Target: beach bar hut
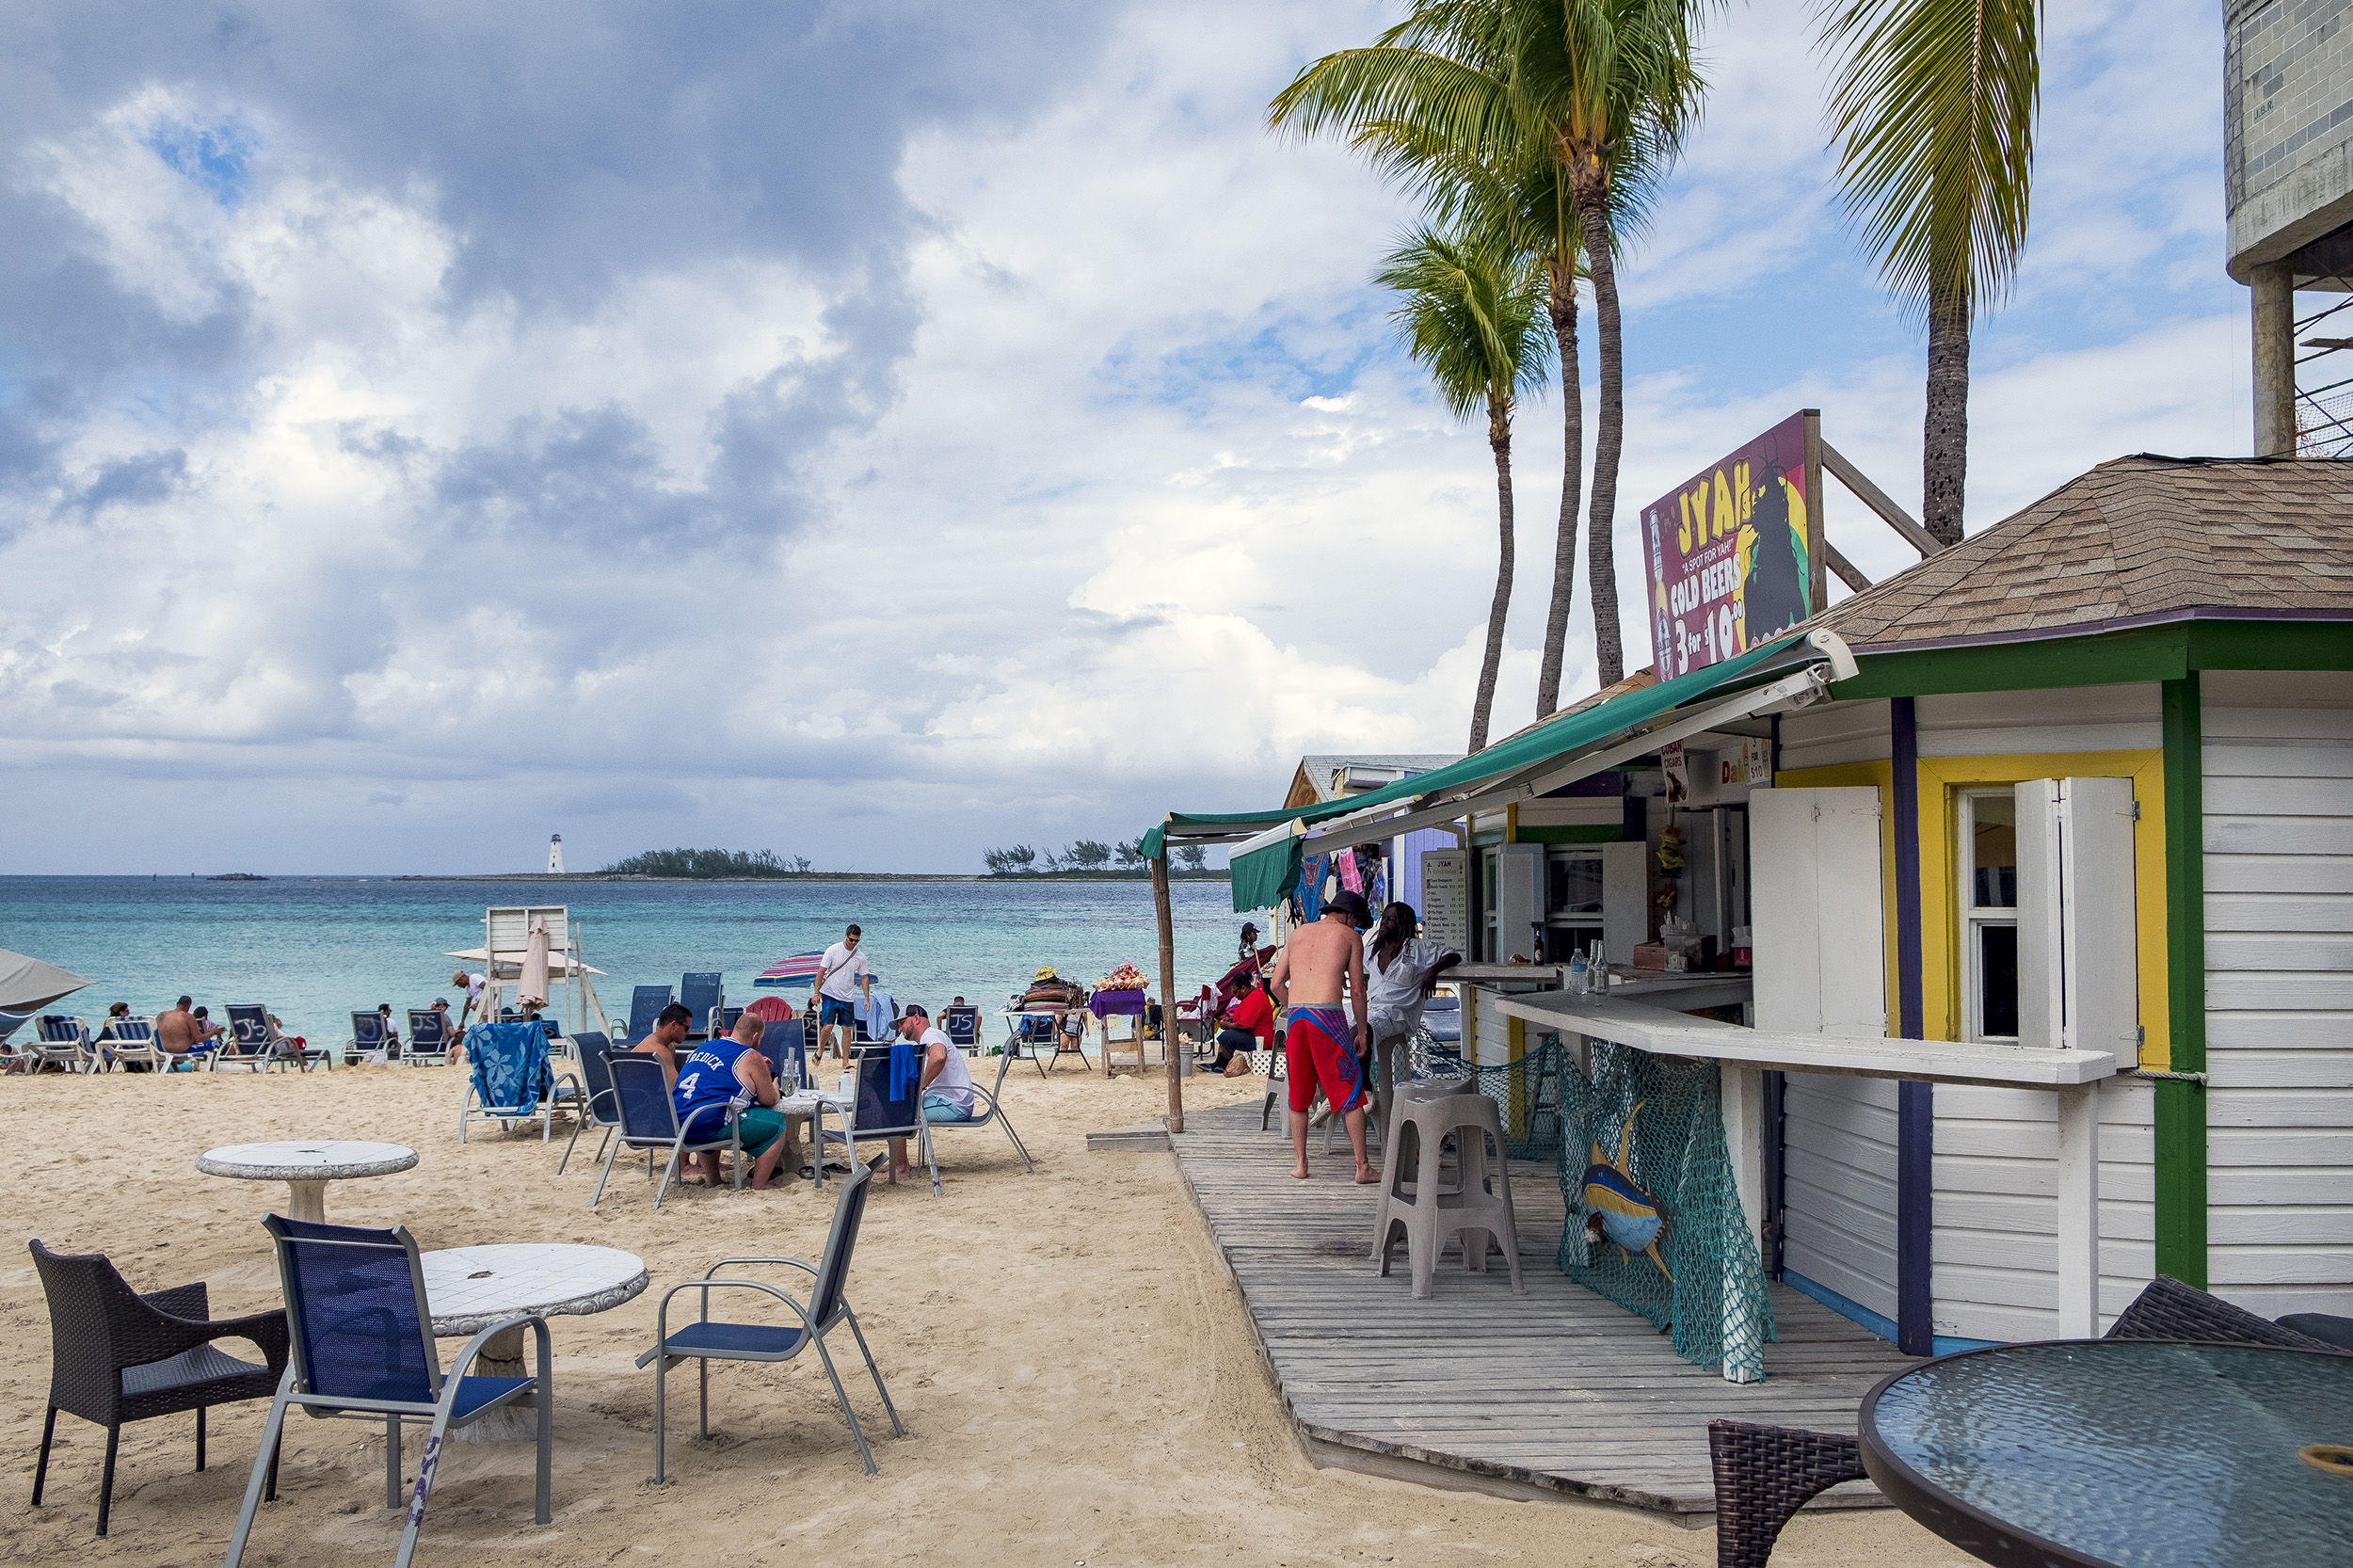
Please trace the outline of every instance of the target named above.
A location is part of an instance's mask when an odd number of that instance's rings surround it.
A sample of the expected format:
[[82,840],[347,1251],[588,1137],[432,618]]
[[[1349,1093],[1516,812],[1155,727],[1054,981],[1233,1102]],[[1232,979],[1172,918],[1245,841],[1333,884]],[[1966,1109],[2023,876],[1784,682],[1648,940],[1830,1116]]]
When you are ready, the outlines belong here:
[[[1442,824],[1465,840],[1471,1048],[1509,1056],[1545,1034],[1719,1064],[1721,1115],[1744,1224],[1763,1270],[1919,1355],[1977,1343],[2099,1333],[2153,1273],[2169,1274],[2262,1313],[2353,1312],[2353,1224],[2343,1198],[2353,1158],[2353,482],[2333,463],[2133,456],[2102,465],[1979,535],[1720,664],[1618,687],[1471,757],[1392,787],[1307,808],[1170,816],[1146,840],[1233,844],[1236,905],[1264,906],[1307,854]],[[1604,995],[1567,994],[1545,941],[1556,818],[1601,859],[1601,941],[1618,982]],[[1657,969],[1664,917],[1689,956],[1681,974]]]

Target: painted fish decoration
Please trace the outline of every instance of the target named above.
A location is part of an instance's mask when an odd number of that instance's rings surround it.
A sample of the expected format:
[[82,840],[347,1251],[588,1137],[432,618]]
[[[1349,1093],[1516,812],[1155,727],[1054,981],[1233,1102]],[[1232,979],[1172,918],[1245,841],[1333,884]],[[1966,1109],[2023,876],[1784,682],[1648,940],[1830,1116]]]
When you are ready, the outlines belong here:
[[1664,1223],[1656,1198],[1632,1179],[1626,1165],[1634,1119],[1645,1102],[1637,1102],[1625,1119],[1615,1161],[1607,1160],[1597,1140],[1593,1143],[1589,1166],[1583,1176],[1580,1202],[1588,1211],[1586,1225],[1589,1240],[1597,1243],[1605,1240],[1619,1246],[1624,1258],[1638,1251],[1646,1253],[1671,1281],[1673,1276],[1657,1246]]

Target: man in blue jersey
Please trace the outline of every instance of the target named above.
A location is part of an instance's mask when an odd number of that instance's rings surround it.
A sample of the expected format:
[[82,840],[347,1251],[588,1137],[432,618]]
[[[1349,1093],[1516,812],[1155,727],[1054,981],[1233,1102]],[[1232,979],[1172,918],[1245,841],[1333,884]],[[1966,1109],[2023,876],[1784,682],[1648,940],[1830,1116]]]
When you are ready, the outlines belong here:
[[[680,1059],[672,1099],[688,1143],[724,1138],[729,1104],[740,1105],[737,1121],[744,1155],[756,1156],[750,1186],[766,1191],[788,1146],[786,1116],[775,1109],[779,1094],[767,1060],[757,1048],[764,1028],[764,1020],[748,1014],[740,1018],[731,1035],[699,1044]],[[716,1150],[706,1150],[696,1156],[704,1186],[716,1187],[728,1178]]]

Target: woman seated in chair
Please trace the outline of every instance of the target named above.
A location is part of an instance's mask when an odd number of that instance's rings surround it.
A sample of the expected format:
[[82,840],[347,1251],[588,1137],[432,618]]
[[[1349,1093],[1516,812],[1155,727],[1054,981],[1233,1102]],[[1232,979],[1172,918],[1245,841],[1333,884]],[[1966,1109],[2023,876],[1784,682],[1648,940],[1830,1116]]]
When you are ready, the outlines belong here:
[[1263,977],[1253,975],[1241,992],[1219,1016],[1218,1053],[1210,1070],[1227,1077],[1243,1076],[1249,1072],[1248,1052],[1271,1046],[1274,1023],[1274,1005]]

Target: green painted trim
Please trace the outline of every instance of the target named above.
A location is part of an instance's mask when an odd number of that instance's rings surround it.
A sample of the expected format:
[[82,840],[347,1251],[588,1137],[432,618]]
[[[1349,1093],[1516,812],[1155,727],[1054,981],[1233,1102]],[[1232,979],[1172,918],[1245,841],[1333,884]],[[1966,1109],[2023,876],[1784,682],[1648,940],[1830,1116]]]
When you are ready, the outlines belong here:
[[2189,624],[2191,669],[2335,670],[2353,669],[2353,622],[2202,621]]
[[1594,824],[1579,825],[1560,824],[1554,825],[1520,826],[1517,830],[1517,841],[1560,844],[1583,844],[1619,841],[1624,837],[1622,826],[1617,824]]
[[[2161,686],[2166,836],[2169,1066],[2177,1074],[2206,1071],[2205,932],[2203,904],[2202,717],[2199,679],[2194,670]],[[2207,1285],[2208,1202],[2205,1085],[2192,1081],[2161,1079],[2154,1085],[2155,1268],[2201,1289]]]
[[2097,635],[1904,652],[1859,653],[1859,674],[1831,688],[1833,698],[1849,700],[2183,680],[2197,669],[2353,669],[2353,621],[2186,621]]

